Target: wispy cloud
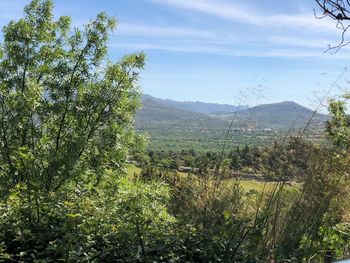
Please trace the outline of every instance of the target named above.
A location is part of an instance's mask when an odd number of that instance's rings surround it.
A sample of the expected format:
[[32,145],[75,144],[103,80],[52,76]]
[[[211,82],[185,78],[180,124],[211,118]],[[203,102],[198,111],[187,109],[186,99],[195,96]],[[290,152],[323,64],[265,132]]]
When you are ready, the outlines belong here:
[[212,27],[205,30],[199,29],[192,25],[192,28],[188,27],[181,27],[138,24],[121,23],[119,29],[111,40],[111,48],[124,48],[142,50],[156,50],[187,53],[249,57],[270,57],[293,58],[310,58],[347,59],[349,56],[332,56],[323,53],[327,48],[329,41],[326,37],[304,34],[297,34],[286,31],[261,32],[257,34],[245,34],[241,32],[234,34],[227,32],[216,32]]
[[191,29],[180,27],[149,25],[133,24],[125,23],[121,22],[118,29],[117,33],[118,35],[129,36],[155,37],[168,38],[214,38],[215,34],[209,31],[202,30],[198,29]]
[[215,55],[235,57],[244,57],[267,58],[284,58],[293,59],[308,58],[334,60],[350,60],[350,52],[346,51],[342,52],[342,54],[336,54],[332,55],[328,53],[325,54],[321,49],[316,49],[308,48],[310,49],[291,48],[281,46],[277,47],[269,47],[268,45],[260,46],[248,46],[244,48],[232,45],[208,45],[204,43],[193,42],[189,41],[185,43],[177,42],[148,42],[144,41],[139,43],[133,43],[117,41],[113,41],[110,46],[113,49],[117,49],[124,48],[122,49],[142,50],[165,51],[185,53]]
[[310,29],[320,31],[335,31],[335,26],[333,21],[325,20],[316,20],[312,13],[286,14],[282,14],[264,13],[241,4],[224,1],[194,0],[189,1],[185,0],[149,0],[151,1],[194,11],[200,12],[220,18],[244,24],[249,24],[261,27],[284,27]]
[[[310,11],[296,14],[268,13],[255,7],[243,5],[233,1],[219,0],[214,1],[210,0],[148,0],[158,4],[173,7],[168,10],[174,12],[174,7],[187,10],[191,13],[196,12],[203,15],[207,21],[214,18],[224,19],[227,23],[223,23],[223,27],[217,28],[215,20],[206,24],[211,26],[205,26],[198,20],[184,20],[170,25],[159,24],[129,23],[121,22],[119,29],[114,37],[120,37],[123,41],[112,41],[112,46],[148,50],[158,50],[174,52],[179,52],[248,57],[314,58],[341,59],[349,58],[348,54],[343,52],[342,56],[338,55],[333,56],[323,53],[327,48],[328,44],[339,40],[335,26],[332,21],[322,20],[317,20]],[[233,29],[232,24],[242,24]],[[137,39],[138,43],[131,43]]]
[[311,36],[299,36],[284,34],[279,34],[277,35],[270,35],[266,37],[267,43],[272,45],[275,46],[284,46],[304,48],[313,48],[318,50],[321,51],[327,47],[329,43],[329,41],[327,38],[323,38]]
[[[321,20],[316,20],[311,12],[304,11],[295,14],[267,13],[254,7],[244,4],[240,4],[236,1],[220,0],[147,0],[162,5],[173,7],[168,11],[173,11],[175,7],[183,10],[187,10],[191,13],[196,12],[203,14],[206,20],[217,18],[225,20],[222,27],[218,28],[214,25],[204,26],[201,22],[187,21],[170,21],[165,18],[166,24],[157,21],[137,22],[134,18],[132,23],[121,19],[118,29],[111,39],[111,48],[121,47],[130,49],[159,50],[177,52],[235,56],[260,57],[307,58],[305,57],[323,58],[330,57],[322,53],[330,41],[329,32],[333,37],[337,33],[333,21]],[[12,1],[0,1],[0,8],[3,14],[0,18],[0,23],[5,25],[11,18],[16,19],[22,15],[24,0],[14,0]],[[73,25],[79,27],[87,22],[87,18],[83,16],[74,16]],[[347,57],[343,52],[343,56],[331,56],[331,58],[340,59]],[[231,28],[233,24],[242,24],[236,30]],[[333,38],[333,42],[336,42],[338,38]]]

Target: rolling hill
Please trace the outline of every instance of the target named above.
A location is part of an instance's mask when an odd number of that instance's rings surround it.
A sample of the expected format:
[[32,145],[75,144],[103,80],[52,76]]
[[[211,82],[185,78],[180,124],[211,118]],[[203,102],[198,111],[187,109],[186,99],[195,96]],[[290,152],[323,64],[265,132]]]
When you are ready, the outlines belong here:
[[[292,125],[296,129],[305,127],[308,121],[312,116],[311,126],[314,128],[322,128],[327,116],[322,114],[316,113],[313,117],[313,112],[313,111],[294,102],[289,101],[285,101],[285,102],[269,104],[265,104],[257,106],[238,112],[235,119],[235,126],[247,126],[251,128],[267,128],[285,130],[289,129]],[[222,113],[215,115],[223,120],[230,120],[233,114]]]
[[176,128],[193,129],[224,129],[227,125],[227,120],[218,118],[215,115],[214,117],[201,113],[187,111],[179,109],[164,104],[158,101],[160,100],[152,97],[143,97],[142,104],[142,110],[137,113],[136,118],[136,129],[143,129],[166,128],[168,127],[172,129]]
[[[307,120],[313,115],[313,111],[293,102],[286,102],[261,105],[243,110],[235,110],[235,112],[225,113],[206,114],[176,108],[165,104],[163,100],[145,95],[142,100],[143,105],[142,110],[138,111],[136,116],[135,127],[139,132],[148,134],[150,139],[149,148],[160,150],[176,150],[189,149],[193,148],[201,151],[214,150],[220,150],[224,142],[231,121],[234,115],[233,128],[229,135],[227,147],[242,146],[246,144],[261,145],[268,143],[284,135],[291,127],[294,123],[294,131],[305,127]],[[327,116],[320,114],[315,114],[314,118],[310,126],[311,130],[321,131]]]
[[233,112],[237,110],[239,111],[244,110],[249,108],[248,106],[244,105],[239,105],[237,106],[225,104],[211,103],[186,101],[178,101],[167,99],[161,99],[145,94],[143,94],[143,100],[145,100],[149,99],[159,103],[173,108],[192,112],[208,114],[213,114],[223,112]]

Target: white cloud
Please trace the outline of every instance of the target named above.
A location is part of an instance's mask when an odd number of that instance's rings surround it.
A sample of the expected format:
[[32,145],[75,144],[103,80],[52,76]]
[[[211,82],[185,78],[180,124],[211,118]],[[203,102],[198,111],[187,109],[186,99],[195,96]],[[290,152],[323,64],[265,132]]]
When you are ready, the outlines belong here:
[[285,35],[275,35],[267,36],[267,38],[268,42],[272,45],[279,46],[288,46],[295,47],[308,48],[312,48],[320,50],[324,49],[328,47],[329,42],[326,38],[322,38],[311,36],[310,37],[306,36],[300,37],[302,36],[294,36],[283,34]]
[[283,47],[279,47],[267,46],[239,48],[236,46],[221,46],[198,44],[197,42],[181,43],[177,43],[167,42],[159,43],[145,42],[133,44],[118,41],[110,44],[111,49],[118,48],[122,48],[136,50],[151,50],[166,51],[186,53],[200,54],[218,55],[236,57],[249,57],[272,58],[287,58],[291,59],[304,58],[311,58],[333,60],[350,60],[350,54],[349,50],[343,50],[341,54],[336,54],[332,55],[328,53],[325,54],[322,49],[303,49]]
[[[337,43],[339,37],[332,21],[316,20],[312,13],[286,14],[266,14],[260,10],[240,4],[236,1],[218,0],[148,0],[154,2],[205,14],[223,19],[227,21],[242,24],[239,30],[233,30],[230,22],[219,28],[213,26],[205,27],[200,23],[189,21],[179,22],[175,25],[167,25],[156,23],[129,23],[121,20],[118,28],[111,40],[111,47],[122,47],[131,50],[136,49],[208,54],[235,56],[266,57],[282,57],[286,58],[309,57],[326,58],[328,54],[322,54],[330,42]],[[14,0],[12,1],[0,1],[0,8],[3,14],[0,19],[0,23],[5,24],[12,18],[17,18],[21,16],[25,0]],[[73,18],[74,26],[80,27],[88,21],[85,16]],[[332,56],[331,58],[343,59],[348,57],[342,52],[343,56]],[[334,38],[330,38],[330,31]],[[136,38],[138,43],[134,44]]]
[[220,1],[198,0],[193,0],[189,1],[185,0],[150,0],[159,3],[200,12],[238,23],[247,24],[263,27],[282,27],[299,28],[305,30],[307,29],[315,31],[333,32],[336,30],[334,21],[326,20],[328,19],[317,20],[311,12],[295,14],[271,14],[263,13],[253,9],[236,3]]
[[[223,24],[220,28],[213,26],[205,27],[201,23],[190,21],[180,23],[176,26],[153,25],[121,23],[120,27],[115,36],[121,38],[126,42],[113,41],[112,45],[131,49],[158,50],[177,52],[209,54],[233,56],[264,57],[303,58],[349,59],[348,55],[342,52],[342,56],[338,55],[332,56],[328,54],[323,54],[329,43],[338,43],[340,34],[336,30],[332,21],[316,20],[312,13],[286,14],[266,14],[260,10],[224,0],[148,0],[155,2],[206,14],[221,18],[228,21],[243,24],[238,30],[233,30],[230,23]],[[139,40],[137,44],[132,44],[128,37],[133,37]]]
[[210,54],[234,56],[263,57],[304,58],[308,57],[321,58],[342,59],[346,56],[330,56],[322,53],[328,48],[329,38],[320,36],[316,34],[292,33],[287,30],[283,32],[279,30],[262,30],[257,34],[247,34],[240,32],[217,32],[212,28],[207,28],[204,30],[196,28],[152,25],[121,23],[119,28],[111,40],[111,46],[127,48],[131,50],[158,50],[176,52]]
[[208,31],[196,29],[190,29],[178,27],[160,26],[149,25],[133,24],[125,23],[121,22],[116,33],[118,35],[131,36],[154,37],[180,38],[211,38],[216,37],[214,33]]

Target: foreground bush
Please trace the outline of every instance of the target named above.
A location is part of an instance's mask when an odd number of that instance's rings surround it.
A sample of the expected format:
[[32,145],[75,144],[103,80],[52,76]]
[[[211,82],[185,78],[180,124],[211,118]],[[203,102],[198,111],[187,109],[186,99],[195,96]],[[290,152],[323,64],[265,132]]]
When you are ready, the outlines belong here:
[[174,235],[176,220],[168,212],[166,206],[170,197],[168,188],[163,184],[134,182],[124,179],[114,179],[114,175],[110,175],[97,187],[90,182],[74,188],[67,188],[63,191],[40,197],[36,209],[33,209],[28,201],[29,196],[23,197],[21,186],[12,192],[6,203],[1,203],[0,218],[0,234],[2,258],[16,262],[21,260],[26,262],[47,259],[49,263],[53,261],[90,262],[96,260],[110,262],[118,260],[125,262],[143,261],[147,258],[158,258],[165,255],[169,250]]

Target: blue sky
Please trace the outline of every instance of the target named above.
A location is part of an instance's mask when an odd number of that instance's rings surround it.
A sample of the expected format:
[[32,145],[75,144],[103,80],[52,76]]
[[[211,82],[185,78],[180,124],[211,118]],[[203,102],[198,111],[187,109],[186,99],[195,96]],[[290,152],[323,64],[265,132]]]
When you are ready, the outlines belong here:
[[[100,12],[105,11],[119,20],[119,27],[110,39],[110,58],[115,61],[123,54],[143,50],[147,55],[146,68],[142,75],[141,85],[144,92],[161,98],[234,104],[238,103],[252,105],[292,100],[309,107],[315,107],[315,101],[324,94],[331,84],[340,76],[340,80],[330,94],[338,94],[346,85],[347,73],[340,75],[349,64],[350,55],[349,48],[345,48],[336,54],[324,53],[328,44],[337,44],[340,39],[340,31],[336,29],[334,21],[326,19],[318,20],[314,18],[313,9],[317,7],[313,0],[295,0],[291,1],[271,0],[252,0],[248,1],[230,0],[82,0],[55,0],[56,15],[72,15],[74,25],[80,26]],[[21,17],[23,7],[29,1],[19,0],[0,1],[0,25],[5,25],[8,21]]]

